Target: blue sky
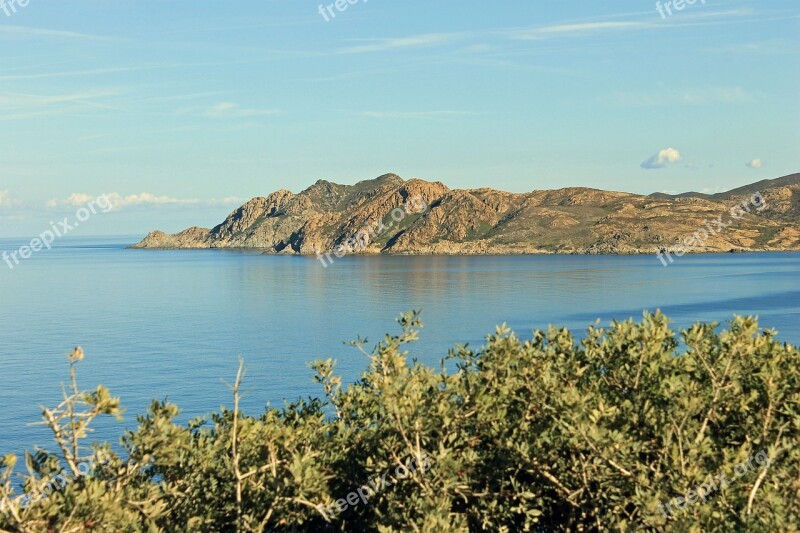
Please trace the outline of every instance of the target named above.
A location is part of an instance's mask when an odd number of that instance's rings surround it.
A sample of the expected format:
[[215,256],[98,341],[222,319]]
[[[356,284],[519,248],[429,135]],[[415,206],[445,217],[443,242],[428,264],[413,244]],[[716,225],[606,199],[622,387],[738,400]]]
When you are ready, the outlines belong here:
[[488,186],[516,192],[574,186],[650,193],[655,191],[720,190],[800,171],[800,4],[795,0],[699,0],[662,18],[654,2],[637,0],[567,1],[360,0],[325,21],[318,0],[268,0],[229,2],[194,0],[31,1],[0,14],[0,236],[29,236],[47,229],[51,220],[71,214],[89,197],[107,193],[117,201],[114,210],[79,228],[84,234],[135,234],[217,223],[241,201],[283,188],[297,192],[320,178],[348,184],[388,172],[442,182],[460,188]]

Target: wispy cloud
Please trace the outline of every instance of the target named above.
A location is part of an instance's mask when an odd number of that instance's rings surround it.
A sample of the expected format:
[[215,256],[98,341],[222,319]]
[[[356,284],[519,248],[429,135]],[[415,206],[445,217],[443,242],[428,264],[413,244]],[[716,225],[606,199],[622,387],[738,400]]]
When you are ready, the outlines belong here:
[[[527,28],[504,28],[479,32],[455,32],[423,34],[397,38],[357,39],[352,42],[364,43],[339,49],[338,52],[347,54],[405,50],[431,47],[473,40],[477,38],[498,37],[515,40],[537,40],[556,36],[568,37],[585,35],[602,32],[641,29],[652,27],[651,23],[626,21],[599,21],[574,24],[556,25]],[[491,50],[491,46],[481,42],[467,47],[469,51],[476,52]]]
[[545,26],[519,29],[507,30],[505,33],[507,37],[518,40],[539,40],[551,37],[573,37],[608,32],[638,30],[652,28],[653,24],[645,22],[627,21],[603,21],[599,22],[589,22],[583,23]]
[[682,156],[678,150],[673,148],[666,148],[661,150],[641,163],[641,168],[649,170],[656,169],[660,169],[665,167],[669,164],[676,163],[682,161]]
[[[613,15],[618,20],[611,20],[607,19],[572,23],[500,30],[500,34],[514,40],[539,40],[551,38],[576,38],[608,33],[671,28],[740,22],[754,14],[754,10],[747,8],[720,11],[695,11],[691,13],[682,13],[680,17],[674,17],[666,19],[651,16],[641,17],[649,12],[642,12]],[[621,20],[635,14],[637,20]]]
[[719,104],[735,104],[756,101],[757,97],[740,87],[706,87],[704,88],[660,88],[649,92],[636,91],[616,92],[602,100],[613,105],[629,107],[652,107],[686,105]]
[[432,111],[394,111],[384,112],[370,111],[360,112],[359,115],[370,118],[381,119],[425,119],[448,118],[477,115],[478,113],[466,111],[450,110],[436,110]]
[[200,92],[190,93],[159,96],[149,96],[141,97],[136,101],[149,104],[154,103],[160,103],[190,100],[201,98],[206,98],[212,96],[217,96],[221,93],[217,91],[207,91],[205,92]]
[[28,27],[9,25],[0,25],[0,38],[30,38],[47,37],[65,39],[96,40],[107,40],[112,39],[109,37],[82,33],[67,31]]
[[703,51],[711,53],[728,54],[796,54],[800,53],[800,45],[796,42],[785,40],[773,39],[773,40],[754,42],[732,44],[705,48]]
[[117,192],[113,192],[98,196],[85,193],[73,193],[63,199],[51,199],[46,204],[47,208],[72,207],[78,207],[83,206],[90,202],[95,201],[100,197],[105,196],[115,209],[130,207],[153,206],[211,206],[240,205],[245,200],[235,197],[229,197],[221,199],[202,200],[198,199],[183,199],[143,192],[138,194],[124,195]]
[[530,41],[561,38],[580,38],[615,33],[645,30],[677,28],[691,26],[700,26],[741,22],[749,20],[759,20],[751,9],[742,8],[723,11],[707,11],[682,14],[680,19],[661,21],[654,10],[650,12],[622,13],[601,19],[541,26],[500,28],[492,30],[421,34],[398,38],[382,38],[353,40],[359,44],[339,49],[338,53],[362,53],[392,51],[423,48],[492,37],[498,37],[516,41]]
[[281,111],[276,109],[267,109],[245,108],[237,104],[230,102],[222,102],[213,106],[204,113],[206,116],[216,118],[248,118],[268,116],[273,116],[281,113]]
[[432,34],[425,34],[400,38],[376,39],[362,39],[366,44],[343,48],[338,51],[341,53],[362,53],[395,50],[424,47],[452,42],[465,36],[465,34],[459,33],[436,33]]
[[104,75],[109,74],[147,70],[163,67],[149,66],[142,66],[140,67],[116,67],[93,69],[70,71],[63,71],[39,73],[7,75],[0,76],[0,81],[13,81],[39,79],[80,76]]
[[234,205],[238,206],[249,200],[233,196],[229,196],[221,199],[206,200],[204,204],[211,206],[219,206]]
[[714,11],[696,10],[690,13],[684,12],[678,17],[671,17],[660,20],[659,27],[673,27],[712,26],[756,22],[765,22],[798,18],[795,11],[771,11],[762,8],[758,10],[752,8],[744,7],[722,11]]
[[18,93],[0,93],[0,121],[26,118],[37,116],[62,114],[76,109],[97,108],[110,109],[114,107],[101,101],[107,97],[117,95],[119,91],[111,90],[95,90],[71,93],[49,95]]

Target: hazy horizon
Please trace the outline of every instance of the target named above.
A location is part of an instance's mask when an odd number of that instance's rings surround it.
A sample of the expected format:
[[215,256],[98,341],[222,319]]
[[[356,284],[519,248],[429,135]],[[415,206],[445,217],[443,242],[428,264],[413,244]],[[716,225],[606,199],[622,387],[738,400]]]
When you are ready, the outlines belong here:
[[[128,237],[140,239],[152,231],[159,230],[173,233],[195,226],[213,228],[250,198],[236,200],[228,206],[206,206],[201,208],[203,212],[197,212],[198,204],[178,204],[179,211],[188,211],[198,217],[196,220],[188,221],[181,226],[173,224],[159,226],[159,215],[164,215],[161,220],[168,220],[167,211],[163,209],[157,210],[153,218],[156,225],[136,231],[122,232],[103,232],[104,224],[87,224],[81,228],[75,227],[69,234],[62,237],[68,239],[79,239],[85,237]],[[114,197],[116,213],[113,208],[102,214],[104,221],[108,221],[108,216],[113,213],[117,218],[118,226],[132,225],[140,225],[139,216],[142,212],[147,212],[148,205],[124,204],[131,199]],[[75,195],[68,201],[56,206],[50,206],[49,224],[54,224],[63,217],[74,217],[75,211],[85,204],[85,198]],[[702,192],[726,192],[761,180],[752,182],[740,183],[728,188],[722,188],[717,191],[697,191],[693,190],[671,191],[675,193]],[[32,235],[18,234],[6,234],[0,230],[0,239],[11,240],[15,239],[28,240]],[[345,185],[352,185],[365,180],[355,180],[349,183],[338,183]],[[167,203],[166,207],[175,208],[174,204]],[[208,221],[207,225],[199,223],[198,220]],[[257,196],[263,196],[276,191],[270,191]],[[776,179],[784,176],[778,176],[764,179]],[[532,191],[507,191],[523,193]],[[293,193],[298,193],[302,190],[294,190]],[[123,208],[120,215],[119,207]],[[183,220],[187,219],[184,212]],[[619,192],[632,192],[630,191],[615,191]],[[160,207],[156,202],[155,207]],[[375,178],[364,178],[368,180]],[[664,191],[653,191],[652,193]]]

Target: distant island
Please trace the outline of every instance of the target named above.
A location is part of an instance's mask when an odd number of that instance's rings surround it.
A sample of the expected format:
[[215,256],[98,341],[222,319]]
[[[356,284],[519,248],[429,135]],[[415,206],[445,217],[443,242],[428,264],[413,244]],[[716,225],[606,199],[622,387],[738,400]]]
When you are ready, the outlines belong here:
[[[149,249],[193,249],[238,248],[257,249],[269,253],[316,255],[344,249],[349,253],[422,255],[427,254],[627,254],[658,253],[691,241],[690,252],[777,251],[800,250],[800,173],[756,183],[720,194],[687,193],[675,195],[657,193],[647,196],[585,188],[569,188],[516,194],[488,188],[463,190],[451,189],[441,183],[414,179],[407,181],[392,173],[352,185],[342,185],[321,180],[298,194],[283,190],[248,201],[213,229],[193,227],[172,235],[156,230],[132,248]],[[737,206],[744,206],[740,216],[734,216]]]

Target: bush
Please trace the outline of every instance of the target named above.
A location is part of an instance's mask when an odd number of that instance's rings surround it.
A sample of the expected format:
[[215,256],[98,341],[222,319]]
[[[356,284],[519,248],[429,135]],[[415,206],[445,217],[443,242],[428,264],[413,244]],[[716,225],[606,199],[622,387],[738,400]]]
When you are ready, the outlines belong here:
[[369,367],[358,382],[344,388],[331,360],[313,363],[324,399],[302,400],[254,418],[239,411],[242,366],[232,387],[234,407],[184,425],[176,424],[177,406],[157,401],[122,440],[123,456],[116,455],[107,444],[82,445],[89,422],[100,415],[121,416],[120,402],[101,386],[90,394],[78,391],[74,370],[84,354],[77,349],[70,358],[72,385],[60,407],[43,413],[54,434],[59,453],[38,452],[25,455],[25,474],[15,474],[15,456],[5,456],[0,464],[0,525],[10,531],[569,531],[623,530],[727,531],[736,530],[797,531],[800,518],[800,359],[797,348],[777,341],[773,331],[760,331],[756,319],[735,317],[728,330],[717,333],[717,324],[696,324],[677,337],[663,314],[645,314],[642,321],[614,322],[608,330],[592,326],[579,342],[565,329],[551,328],[524,342],[504,327],[498,328],[479,352],[457,345],[437,370],[407,359],[406,345],[416,339],[421,323],[416,312],[401,317],[402,333],[382,339],[369,354],[361,340],[352,343],[369,356]]

